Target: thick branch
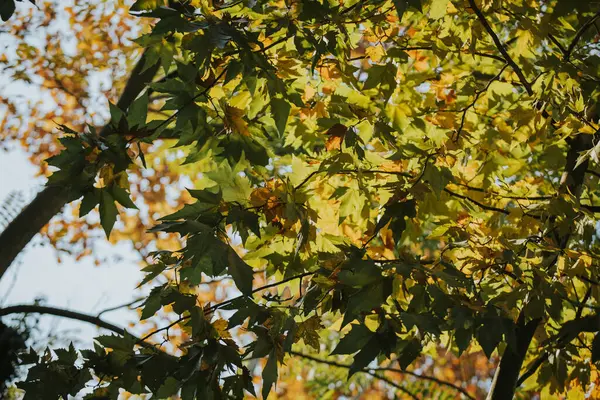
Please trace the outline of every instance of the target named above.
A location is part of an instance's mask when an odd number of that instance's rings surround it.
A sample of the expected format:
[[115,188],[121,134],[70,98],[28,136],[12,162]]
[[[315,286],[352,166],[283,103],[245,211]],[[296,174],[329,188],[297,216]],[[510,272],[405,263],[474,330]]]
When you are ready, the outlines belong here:
[[[524,310],[521,310],[516,326],[516,349],[508,344],[505,350],[500,363],[496,371],[487,399],[494,400],[512,399],[518,383],[523,382],[519,378],[519,374],[528,349],[536,329],[541,322],[540,318],[527,321]],[[577,197],[580,196],[588,164],[588,159],[576,167],[578,158],[580,153],[592,147],[594,138],[599,135],[590,135],[580,134],[568,140],[568,150],[563,174],[561,178],[559,193],[570,193]],[[553,238],[561,250],[566,248],[571,235],[568,231],[568,233],[560,235],[556,234]],[[558,258],[554,253],[544,254],[543,266],[547,269],[553,268]],[[591,320],[586,323],[592,324],[596,321]]]
[[[33,313],[51,315],[72,319],[93,324],[101,328],[111,331],[120,335],[125,335],[126,331],[122,328],[103,320],[99,317],[81,313],[74,311],[62,309],[54,307],[43,306],[32,304],[34,305],[19,305],[11,306],[0,309],[0,317],[13,314],[26,313]],[[150,343],[138,340],[136,343],[149,348],[158,349]]]
[[508,400],[513,398],[522,363],[527,353],[528,348],[537,327],[542,319],[534,319],[526,322],[524,313],[522,311],[517,322],[515,334],[516,338],[516,349],[509,345],[506,348],[502,356],[500,364],[497,368],[487,399],[490,400]]
[[[38,194],[8,225],[5,230],[0,233],[0,280],[17,256],[33,238],[50,220],[54,215],[58,214],[65,204],[79,196],[71,192],[68,187],[60,186],[48,186]],[[144,53],[133,70],[117,105],[121,110],[126,110],[152,79],[158,70],[159,64],[154,65],[142,72],[146,58]],[[106,125],[102,130],[101,134],[108,133]]]

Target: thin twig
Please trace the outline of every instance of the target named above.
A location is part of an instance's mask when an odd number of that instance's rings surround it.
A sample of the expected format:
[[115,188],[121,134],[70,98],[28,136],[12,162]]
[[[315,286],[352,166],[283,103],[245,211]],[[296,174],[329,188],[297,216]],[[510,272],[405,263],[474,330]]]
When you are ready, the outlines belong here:
[[[333,361],[326,360],[317,358],[309,355],[294,351],[290,351],[290,354],[299,357],[323,364],[345,369],[349,369],[352,367],[349,365],[343,364]],[[393,382],[387,378],[379,375],[367,369],[364,369],[356,372],[365,373],[377,379],[384,381],[389,384],[398,389],[412,398],[418,400],[417,396],[405,388],[396,383]]]
[[[436,383],[440,385],[449,387],[459,392],[469,399],[474,400],[474,397],[469,394],[466,390],[450,382],[446,381],[430,376],[419,374],[414,372],[387,367],[380,367],[376,368],[371,368],[360,371],[366,373],[379,379],[383,378],[379,375],[375,375],[368,373],[371,371],[384,371],[410,375],[418,379],[422,379]],[[318,358],[302,353],[291,350],[290,354],[313,361],[345,369],[348,369],[352,366],[332,361],[326,360]]]
[[117,310],[122,308],[129,307],[145,299],[145,297],[140,297],[138,298],[133,300],[127,303],[105,309],[99,312],[95,317],[100,318],[103,314]]
[[516,74],[530,96],[534,93],[530,84],[527,80],[523,72],[520,68],[510,56],[502,43],[490,25],[481,11],[477,6],[474,0],[469,0],[470,7],[471,7],[486,30],[491,37],[495,45],[502,55],[504,59],[511,67]]
[[523,375],[520,376],[517,381],[517,387],[518,387],[537,371],[537,370],[549,357],[550,352],[545,351],[539,358],[535,360]]
[[[364,170],[356,169],[358,170],[348,169],[343,169],[338,171],[333,172],[333,174],[343,175],[348,174],[359,174],[357,173],[366,174],[384,174],[400,176],[411,178],[414,176],[407,172],[394,171],[376,170],[377,169],[369,170]],[[297,190],[304,186],[308,181],[316,175],[320,173],[328,173],[331,171],[325,170],[318,170],[310,173],[302,182],[295,186],[294,190]]]
[[[272,283],[255,289],[251,292],[253,294],[270,288],[275,287],[293,280],[302,278],[314,274],[314,272],[306,272],[282,280],[277,282]],[[159,328],[149,333],[145,336],[139,340],[143,341],[154,335],[158,333],[169,329],[175,325],[186,320],[190,318],[189,314],[188,316],[183,316],[174,321],[168,325],[164,327]],[[204,309],[204,313],[207,314],[215,311],[233,302],[248,297],[245,295],[241,295],[228,300],[227,300]]]
[[600,16],[600,10],[596,14],[583,24],[577,32],[574,38],[571,42],[569,46],[564,54],[564,61],[568,62],[571,55],[575,47],[583,35],[594,23]]
[[476,191],[482,193],[489,194],[507,199],[520,200],[538,201],[543,200],[551,200],[556,196],[547,195],[549,196],[520,196],[506,195],[496,192],[492,190],[486,190],[482,188],[470,186],[465,184],[459,183],[455,183],[455,185],[467,188],[469,190]]
[[589,170],[586,170],[586,173],[589,173],[599,178],[600,178],[600,173],[592,170],[587,169]]
[[484,89],[480,90],[475,93],[475,97],[472,102],[461,110],[462,114],[460,125],[456,132],[455,138],[453,140],[457,142],[464,127],[466,120],[466,116],[469,109],[473,108],[481,95],[487,91],[493,82],[500,78],[502,74],[509,64],[507,62],[496,75],[490,80],[489,80]]
[[465,200],[469,201],[483,209],[489,211],[493,211],[501,213],[507,215],[511,214],[510,213],[509,211],[491,206],[486,205],[475,200],[467,196],[462,195],[452,191],[444,187],[444,191],[452,196]]

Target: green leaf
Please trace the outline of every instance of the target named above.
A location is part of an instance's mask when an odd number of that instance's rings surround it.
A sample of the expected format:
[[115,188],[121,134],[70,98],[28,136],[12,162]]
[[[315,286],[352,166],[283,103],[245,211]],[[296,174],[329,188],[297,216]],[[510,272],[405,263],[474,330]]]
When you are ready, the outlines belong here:
[[2,0],[1,4],[0,5],[0,16],[3,21],[8,21],[13,14],[16,8],[15,3],[13,0]]
[[278,371],[276,353],[274,348],[270,353],[266,364],[264,368],[262,373],[263,383],[262,393],[263,399],[267,399],[272,387],[277,381]]
[[153,293],[146,299],[142,313],[140,319],[143,320],[151,317],[156,314],[156,313],[161,307],[161,290],[153,290]]
[[93,190],[86,193],[83,197],[80,205],[79,212],[79,216],[80,218],[86,215],[100,203],[100,194],[98,189],[94,188]]
[[236,285],[241,292],[246,295],[251,295],[253,287],[252,285],[254,272],[251,266],[244,262],[232,248],[224,244],[222,246],[227,246],[228,256],[228,272],[232,277]]
[[381,350],[380,344],[377,337],[373,336],[368,342],[361,350],[360,352],[356,354],[349,370],[348,377],[349,378],[357,372],[361,371],[365,368],[377,357]]
[[400,367],[404,370],[421,354],[422,348],[421,341],[414,339],[409,342],[404,344],[398,362],[399,360]]
[[366,286],[382,279],[382,271],[376,266],[374,261],[370,260],[350,260],[338,274],[338,279],[342,284],[359,288]]
[[393,3],[396,9],[396,11],[400,20],[402,20],[403,15],[409,7],[412,7],[420,11],[421,11],[421,5],[420,0],[393,0]]
[[142,271],[147,273],[147,274],[142,281],[138,286],[138,288],[147,283],[159,275],[166,269],[166,264],[165,266],[162,262],[158,262],[155,264],[153,264],[146,267],[142,269]]
[[331,355],[346,354],[351,354],[356,352],[363,348],[375,334],[365,326],[361,324],[353,324],[350,331],[342,338],[336,347],[332,352]]
[[114,127],[118,127],[120,123],[120,121],[124,118],[125,114],[118,106],[109,101],[109,107],[111,118],[111,122]]
[[100,209],[100,216],[101,224],[108,238],[117,219],[118,211],[113,198],[110,193],[108,189],[105,188],[101,190]]
[[164,0],[138,0],[131,6],[130,11],[148,11],[153,10],[165,5],[165,4]]
[[416,216],[416,203],[414,199],[386,205],[384,214],[377,223],[375,230],[377,232],[389,222],[391,221],[390,228],[392,230],[394,239],[398,245],[403,232],[406,228],[406,224],[405,217],[412,218]]
[[459,356],[468,348],[471,342],[472,338],[472,334],[471,330],[465,329],[457,329],[454,334],[455,341],[458,348],[458,352]]
[[147,117],[149,99],[148,92],[145,92],[135,100],[129,108],[127,118],[130,127],[140,127],[145,125]]
[[165,75],[168,75],[170,67],[173,61],[174,55],[176,51],[172,43],[168,42],[164,42],[160,49],[160,54],[161,66],[163,69]]
[[169,376],[158,389],[155,394],[157,398],[167,398],[176,394],[179,389],[181,385],[179,381],[173,377]]
[[453,177],[452,173],[448,168],[444,167],[438,167],[434,165],[429,165],[426,169],[423,178],[431,187],[435,194],[438,199],[439,199],[442,192],[448,183],[453,181]]
[[286,101],[282,99],[278,98],[273,98],[270,103],[277,130],[282,135],[284,134],[287,122],[290,112],[291,108],[290,104]]
[[242,62],[235,60],[233,60],[228,64],[227,71],[225,78],[225,83],[227,83],[239,75],[243,70],[243,66],[244,66]]
[[222,192],[219,188],[218,192],[211,191],[206,189],[202,190],[198,190],[188,189],[189,194],[203,204],[212,205],[214,206],[220,204],[222,197]]
[[105,335],[94,338],[98,343],[104,347],[109,348],[116,350],[128,351],[132,351],[134,346],[135,342],[131,335],[127,334],[125,336],[109,335]]
[[248,230],[255,234],[259,239],[261,236],[259,221],[259,215],[238,206],[235,206],[230,209],[226,220],[228,224],[234,224],[238,232],[242,238],[242,242],[245,244],[248,237]]
[[499,331],[497,324],[493,323],[493,321],[488,321],[477,330],[476,338],[479,343],[488,359],[491,358],[492,354],[502,339],[503,334],[503,330],[501,326]]
[[116,184],[113,183],[110,189],[110,193],[115,200],[124,207],[133,209],[137,209],[137,207],[131,200],[127,191]]
[[397,84],[396,79],[397,67],[391,62],[385,65],[375,65],[370,68],[368,77],[363,86],[363,90],[372,89],[379,86],[381,93],[384,94],[386,101],[389,99],[396,88]]
[[370,311],[377,307],[381,306],[392,292],[392,286],[390,280],[384,281],[383,279],[361,289],[349,297],[342,325],[343,326],[352,321],[359,313]]

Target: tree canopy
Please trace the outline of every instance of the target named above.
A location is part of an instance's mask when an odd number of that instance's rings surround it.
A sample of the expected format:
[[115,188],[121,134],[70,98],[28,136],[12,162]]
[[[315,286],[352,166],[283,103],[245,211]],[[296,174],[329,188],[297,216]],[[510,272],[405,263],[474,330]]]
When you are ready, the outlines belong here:
[[[27,243],[67,202],[86,227],[47,233],[55,246],[65,235],[88,256],[88,235],[99,225],[112,240],[131,240],[146,259],[144,285],[153,288],[140,307],[140,325],[152,321],[154,327],[139,336],[94,317],[46,307],[18,306],[0,309],[0,316],[24,312],[43,312],[88,321],[115,333],[96,337],[94,349],[53,349],[39,354],[32,350],[20,356],[29,373],[18,385],[30,399],[52,399],[83,394],[89,399],[119,398],[119,393],[152,394],[152,398],[214,399],[275,394],[283,376],[310,365],[327,366],[307,393],[318,398],[337,397],[327,379],[382,381],[388,398],[475,398],[510,399],[516,395],[599,396],[600,316],[598,220],[600,193],[598,87],[600,80],[598,4],[586,1],[528,0],[198,0],[184,1],[136,0],[127,10],[120,4],[100,15],[119,37],[133,21],[141,26],[132,43],[122,43],[101,29],[80,35],[104,34],[109,51],[101,52],[82,39],[61,77],[38,73],[49,69],[47,55],[23,47],[18,55],[30,63],[18,68],[21,59],[1,61],[18,76],[32,67],[45,81],[82,90],[56,99],[69,112],[44,121],[49,139],[58,124],[60,150],[37,149],[32,157],[48,156],[48,186],[0,233],[0,277]],[[109,103],[109,122],[85,112],[91,96],[87,77],[108,65],[122,80],[119,99]],[[484,365],[494,376],[422,377],[415,365],[442,365],[451,358],[468,365],[473,354],[484,354]],[[232,279],[221,300],[202,296],[202,286],[223,279]],[[67,11],[85,27],[86,5]],[[14,2],[0,5],[3,21],[14,15]],[[27,139],[13,122],[13,138]],[[97,211],[99,220],[83,218]]]

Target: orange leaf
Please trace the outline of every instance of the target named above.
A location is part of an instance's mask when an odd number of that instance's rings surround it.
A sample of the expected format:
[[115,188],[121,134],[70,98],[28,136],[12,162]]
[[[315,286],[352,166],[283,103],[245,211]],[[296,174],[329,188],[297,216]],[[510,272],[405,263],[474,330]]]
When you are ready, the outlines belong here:
[[240,134],[246,136],[250,136],[250,133],[248,129],[248,125],[243,118],[244,112],[240,109],[229,105],[225,105],[225,124],[227,128]]
[[341,150],[341,146],[348,129],[345,125],[338,123],[330,128],[325,134],[329,136],[326,142],[325,146],[328,152],[334,149]]

